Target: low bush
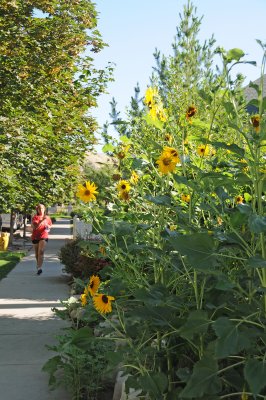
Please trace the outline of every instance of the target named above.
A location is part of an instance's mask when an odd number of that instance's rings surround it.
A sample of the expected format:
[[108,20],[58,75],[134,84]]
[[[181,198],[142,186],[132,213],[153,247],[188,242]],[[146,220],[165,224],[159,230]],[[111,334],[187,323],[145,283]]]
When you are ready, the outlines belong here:
[[57,336],[57,343],[53,346],[47,346],[49,350],[57,353],[57,355],[48,360],[43,367],[43,370],[49,374],[49,385],[52,390],[59,386],[63,386],[69,391],[72,400],[110,400],[113,395],[115,375],[111,371],[108,359],[115,349],[115,342],[107,337],[95,336],[93,327],[97,326],[102,319],[99,315],[92,307],[86,311],[78,299],[74,297],[70,297],[67,301],[62,302],[63,308],[53,308],[53,310],[58,317],[71,322],[71,326],[64,330],[64,334]]
[[108,400],[112,396],[114,383],[108,377],[107,369],[108,365],[106,357],[106,353],[113,351],[114,345],[112,341],[99,339],[93,336],[87,337],[83,342],[84,329],[88,334],[89,328],[84,327],[78,330],[70,328],[66,331],[65,335],[57,337],[59,342],[56,346],[49,347],[49,349],[58,353],[57,355],[47,361],[47,362],[42,369],[50,375],[49,384],[52,390],[59,386],[65,386],[71,394],[73,400],[100,400],[107,399],[106,394],[108,394]]
[[[78,238],[70,241],[66,243],[66,245],[62,247],[59,254],[59,258],[62,264],[64,264],[66,272],[72,275],[73,278],[77,278],[86,279],[92,275],[96,274],[106,266],[111,265],[110,261],[103,257],[99,251],[92,252],[90,248],[90,243]],[[94,248],[98,248],[100,246],[94,243],[93,244]]]
[[65,267],[65,272],[69,274],[72,274],[73,269],[73,265],[74,265],[77,259],[80,252],[80,250],[78,246],[79,239],[72,239],[74,240],[69,240],[60,250],[58,255],[59,259],[61,262]]

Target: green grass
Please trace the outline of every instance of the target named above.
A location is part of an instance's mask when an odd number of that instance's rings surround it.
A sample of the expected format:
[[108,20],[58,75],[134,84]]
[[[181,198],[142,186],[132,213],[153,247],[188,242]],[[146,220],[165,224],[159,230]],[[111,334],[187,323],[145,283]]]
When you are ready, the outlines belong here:
[[16,252],[4,251],[0,251],[0,280],[7,276],[8,274],[26,254],[26,252]]
[[52,214],[48,214],[50,218],[56,218],[54,219],[61,218],[69,219],[73,218],[69,215],[65,214],[58,214],[50,213]]

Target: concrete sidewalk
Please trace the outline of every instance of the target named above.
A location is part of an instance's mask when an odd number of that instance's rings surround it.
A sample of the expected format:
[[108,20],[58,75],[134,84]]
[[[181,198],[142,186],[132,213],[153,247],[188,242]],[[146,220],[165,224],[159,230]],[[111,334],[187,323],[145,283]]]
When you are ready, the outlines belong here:
[[13,270],[0,283],[0,400],[68,400],[72,397],[61,388],[55,391],[50,391],[48,384],[49,376],[46,372],[42,372],[42,367],[46,361],[57,354],[48,350],[45,346],[57,343],[55,336],[61,333],[60,330],[68,323],[56,317],[51,308],[60,306],[60,300],[66,300],[69,296],[69,288],[67,284],[67,276],[62,271],[63,266],[59,261],[57,255],[59,250],[65,243],[66,239],[72,238],[69,220],[61,219],[53,225],[45,252],[45,258],[42,275],[38,276],[36,272],[36,264],[33,247],[29,252]]

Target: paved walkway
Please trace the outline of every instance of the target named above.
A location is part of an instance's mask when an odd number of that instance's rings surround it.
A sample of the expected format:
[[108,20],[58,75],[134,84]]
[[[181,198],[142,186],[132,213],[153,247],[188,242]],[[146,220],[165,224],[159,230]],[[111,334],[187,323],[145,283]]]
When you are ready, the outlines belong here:
[[48,386],[49,375],[41,370],[45,362],[56,354],[49,350],[44,346],[57,343],[55,336],[59,334],[62,327],[66,326],[66,322],[57,318],[50,308],[60,306],[60,301],[69,298],[69,287],[67,283],[67,277],[62,271],[63,266],[59,261],[57,256],[59,249],[64,245],[66,238],[71,238],[70,221],[62,219],[56,222],[51,231],[49,241],[46,248],[42,276],[37,276],[36,272],[34,252],[33,247],[28,254],[5,278],[0,281],[0,400],[69,400],[70,396],[62,388],[51,392]]

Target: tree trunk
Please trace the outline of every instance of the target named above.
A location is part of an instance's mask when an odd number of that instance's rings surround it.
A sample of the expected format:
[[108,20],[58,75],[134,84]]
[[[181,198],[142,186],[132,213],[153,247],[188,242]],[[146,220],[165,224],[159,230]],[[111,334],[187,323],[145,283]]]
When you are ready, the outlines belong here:
[[10,233],[9,244],[11,245],[13,244],[14,232],[14,228],[13,230],[15,218],[15,213],[13,209],[11,209],[10,216]]

